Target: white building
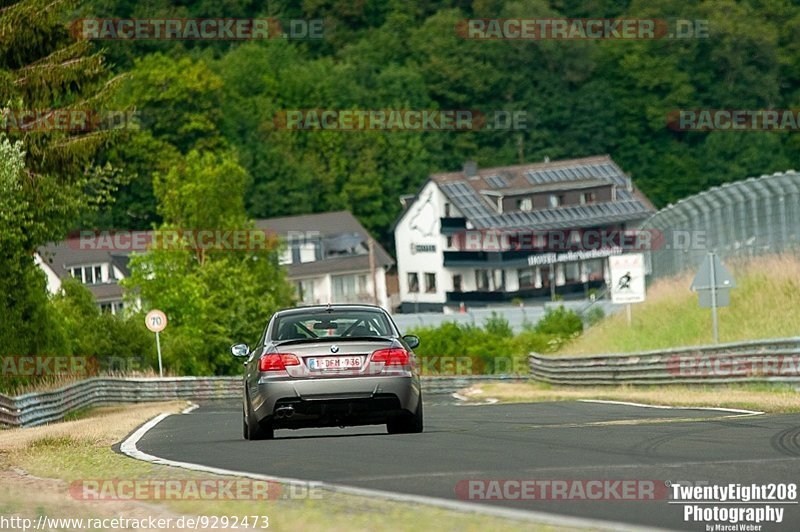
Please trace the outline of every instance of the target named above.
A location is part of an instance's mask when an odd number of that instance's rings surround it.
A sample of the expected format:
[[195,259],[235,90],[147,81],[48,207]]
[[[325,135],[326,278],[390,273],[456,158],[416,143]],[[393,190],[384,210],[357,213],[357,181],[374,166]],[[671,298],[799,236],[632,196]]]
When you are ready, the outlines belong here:
[[[474,163],[466,163],[462,171],[431,175],[416,196],[403,198],[404,211],[394,225],[401,312],[441,311],[445,307],[457,307],[462,303],[482,306],[518,299],[548,299],[557,294],[564,297],[582,296],[605,285],[607,256],[623,251],[612,236],[638,225],[654,211],[653,206],[609,156],[602,156],[478,170]],[[587,245],[593,236],[611,237]]]
[[[102,310],[115,314],[121,312],[124,306],[123,299],[123,290],[118,281],[129,276],[128,257],[132,250],[89,249],[82,245],[80,238],[71,238],[57,243],[51,243],[40,248],[34,256],[35,263],[44,271],[47,281],[47,290],[54,295],[61,290],[62,281],[67,278],[75,278],[83,283],[93,295],[98,305]],[[132,237],[146,232],[131,232]]]
[[298,301],[304,304],[353,303],[377,304],[388,310],[389,304],[386,281],[386,272],[394,263],[391,257],[370,235],[349,211],[332,212],[256,220],[256,227],[275,233],[287,244],[280,262],[287,267],[288,277],[295,287]]

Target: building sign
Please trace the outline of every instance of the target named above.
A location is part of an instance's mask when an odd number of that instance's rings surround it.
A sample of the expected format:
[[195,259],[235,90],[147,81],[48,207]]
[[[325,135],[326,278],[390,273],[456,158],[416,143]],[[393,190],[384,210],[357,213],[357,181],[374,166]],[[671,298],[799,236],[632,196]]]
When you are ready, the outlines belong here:
[[421,244],[411,243],[410,248],[411,254],[422,253],[436,253],[436,244]]
[[609,257],[613,255],[618,255],[622,253],[622,248],[617,247],[605,248],[593,250],[589,250],[571,251],[559,253],[545,253],[528,256],[528,266],[550,265],[558,263],[579,261]]
[[645,298],[645,272],[644,255],[638,253],[613,256],[609,257],[609,264],[612,302],[616,304],[626,304],[643,302]]

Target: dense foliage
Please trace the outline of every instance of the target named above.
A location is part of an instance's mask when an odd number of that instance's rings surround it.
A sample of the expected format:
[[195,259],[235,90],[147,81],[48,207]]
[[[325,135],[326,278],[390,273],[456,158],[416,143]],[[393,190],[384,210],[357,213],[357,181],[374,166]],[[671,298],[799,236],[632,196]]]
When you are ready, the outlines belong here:
[[[244,229],[250,227],[243,199],[250,176],[240,164],[237,152],[220,133],[221,82],[201,60],[144,54],[128,72],[109,72],[102,50],[70,33],[66,24],[76,3],[20,0],[0,6],[0,102],[5,131],[0,132],[0,353],[3,363],[0,386],[7,390],[30,381],[57,377],[53,369],[36,368],[29,374],[15,363],[26,355],[70,357],[93,361],[89,372],[145,370],[155,366],[153,336],[144,328],[143,315],[129,309],[123,318],[101,313],[88,289],[74,282],[64,282],[56,297],[47,296],[45,274],[35,263],[34,252],[49,241],[60,241],[81,219],[99,222],[107,215],[110,195],[121,187],[128,200],[114,203],[116,228]],[[277,263],[277,242],[264,249],[248,252],[152,250],[131,259],[130,304],[140,297],[144,311],[159,305],[174,319],[163,340],[167,370],[172,373],[225,373],[239,370],[226,349],[235,339],[252,341],[275,308],[291,304],[291,292]],[[106,112],[134,109],[148,110],[140,124],[126,123],[124,128],[99,127],[77,128],[26,123],[25,128],[7,117],[54,110],[89,111],[102,118]]]
[[[0,104],[5,110],[80,109],[137,110],[136,128],[119,131],[4,132],[0,147],[0,351],[13,354],[75,352],[110,342],[139,350],[138,326],[79,342],[65,338],[74,308],[47,298],[44,275],[35,267],[31,253],[47,241],[62,239],[69,227],[133,229],[249,226],[248,218],[349,209],[390,248],[390,228],[400,209],[398,196],[415,192],[431,172],[458,169],[467,158],[488,166],[609,153],[658,207],[718,183],[795,167],[799,136],[785,133],[729,132],[678,132],[667,127],[667,114],[676,109],[725,109],[798,108],[800,6],[787,0],[496,0],[408,2],[404,0],[211,1],[137,0],[4,0],[0,5]],[[130,286],[142,295],[145,308],[160,305],[176,317],[165,337],[165,354],[175,372],[226,372],[235,369],[222,350],[230,340],[252,341],[258,323],[291,299],[273,249],[243,254],[154,252],[135,258]],[[69,22],[82,17],[190,18],[224,16],[323,19],[324,39],[251,41],[82,41],[69,32]],[[276,128],[275,116],[292,109],[466,109],[526,112],[526,129],[513,131],[427,132],[295,132]],[[512,18],[597,17],[707,20],[709,38],[589,41],[503,41],[463,39],[455,27],[469,17]],[[443,327],[444,351],[487,353],[499,342],[518,354],[536,348],[552,333],[541,330],[511,336],[497,323],[484,329]]]
[[[498,0],[407,2],[403,0],[316,0],[269,2],[176,2],[160,0],[143,5],[131,0],[91,0],[81,13],[96,16],[200,17],[214,16],[324,19],[324,39],[259,41],[250,43],[150,41],[103,42],[118,72],[133,72],[128,93],[149,122],[155,137],[186,130],[199,139],[218,131],[226,143],[237,150],[242,165],[252,177],[247,190],[247,211],[254,217],[348,208],[387,243],[390,225],[400,210],[398,195],[415,192],[430,172],[458,169],[467,158],[486,166],[609,153],[659,207],[719,183],[796,167],[798,137],[783,133],[677,132],[667,128],[667,114],[674,109],[792,108],[797,106],[800,53],[795,37],[800,21],[800,6],[786,0],[665,0]],[[272,119],[280,109],[464,109],[526,111],[528,128],[523,131],[429,132],[297,132],[276,130]],[[501,41],[464,39],[454,30],[459,21],[469,17],[601,17],[705,20],[709,38],[588,41]],[[118,193],[118,200],[97,223],[146,226],[158,218],[151,184],[154,167],[137,163],[136,179]]]
[[409,332],[420,337],[421,343],[415,350],[424,374],[450,375],[528,373],[527,356],[530,352],[544,353],[556,351],[563,343],[580,335],[584,328],[580,316],[572,311],[560,306],[553,310],[548,309],[544,317],[535,325],[526,323],[520,333],[514,334],[507,320],[500,314],[494,313],[480,325],[447,322],[435,327],[423,327],[414,329]]

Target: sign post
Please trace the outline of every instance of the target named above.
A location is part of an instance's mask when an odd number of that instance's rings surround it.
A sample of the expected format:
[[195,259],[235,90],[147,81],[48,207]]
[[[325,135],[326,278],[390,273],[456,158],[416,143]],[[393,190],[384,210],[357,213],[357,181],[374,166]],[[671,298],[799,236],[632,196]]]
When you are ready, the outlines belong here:
[[609,257],[609,267],[611,283],[611,297],[613,304],[627,304],[626,310],[628,326],[632,324],[631,304],[643,302],[646,296],[644,254],[632,254],[614,255]]
[[712,309],[712,334],[714,343],[719,343],[718,307],[728,306],[730,301],[730,289],[736,287],[733,277],[722,263],[717,255],[712,250],[706,257],[692,283],[691,290],[697,292],[699,296],[699,306]]
[[150,331],[155,333],[158,358],[159,372],[159,376],[163,378],[163,374],[162,357],[160,343],[159,333],[164,330],[167,325],[168,320],[164,312],[160,310],[150,310],[145,317],[145,324]]

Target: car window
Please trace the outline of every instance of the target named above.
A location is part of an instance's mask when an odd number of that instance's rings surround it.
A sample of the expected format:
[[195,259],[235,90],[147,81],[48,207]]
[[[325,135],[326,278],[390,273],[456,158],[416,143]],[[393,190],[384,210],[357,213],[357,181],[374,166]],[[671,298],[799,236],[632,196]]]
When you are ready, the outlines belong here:
[[354,311],[317,311],[306,313],[293,313],[277,317],[272,331],[272,340],[278,341],[323,338],[339,338],[354,337],[387,336],[392,334],[392,329],[386,317],[381,312],[367,311]]

